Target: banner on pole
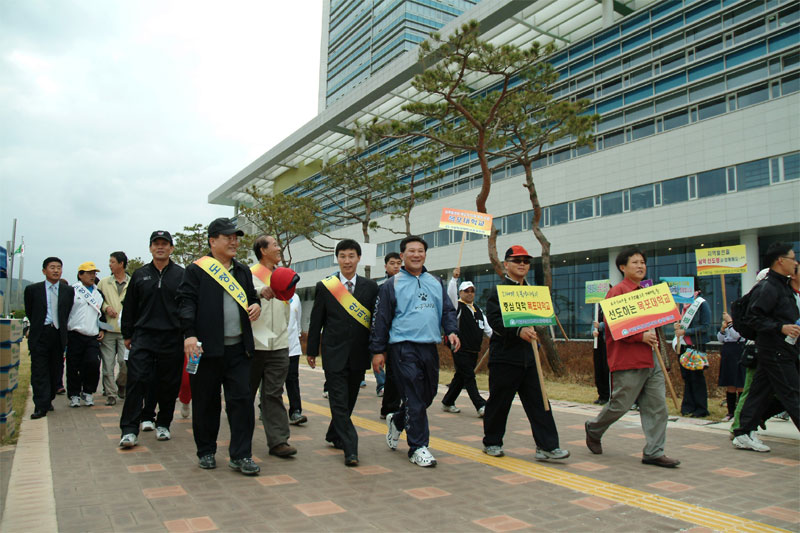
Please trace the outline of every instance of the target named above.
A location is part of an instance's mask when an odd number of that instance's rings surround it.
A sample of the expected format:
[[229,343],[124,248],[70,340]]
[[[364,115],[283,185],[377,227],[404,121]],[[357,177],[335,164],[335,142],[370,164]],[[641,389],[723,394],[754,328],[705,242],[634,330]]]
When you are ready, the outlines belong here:
[[585,304],[591,304],[598,303],[605,299],[606,295],[610,289],[610,279],[601,280],[585,281]]
[[691,304],[694,300],[694,277],[662,277],[660,281],[667,283],[674,300],[678,304]]
[[634,291],[604,300],[600,303],[612,337],[617,340],[643,332],[650,329],[676,322],[681,318],[680,314],[667,284],[661,283],[648,288]]
[[746,245],[736,245],[734,246],[712,248],[701,248],[695,250],[697,271],[698,276],[742,273],[747,271]]
[[476,233],[487,236],[491,234],[492,223],[492,215],[487,214],[474,211],[462,210],[450,208],[443,208],[440,221],[439,228]]
[[504,327],[518,327],[548,325],[555,325],[556,321],[549,288],[545,286],[513,285],[498,285],[497,290]]

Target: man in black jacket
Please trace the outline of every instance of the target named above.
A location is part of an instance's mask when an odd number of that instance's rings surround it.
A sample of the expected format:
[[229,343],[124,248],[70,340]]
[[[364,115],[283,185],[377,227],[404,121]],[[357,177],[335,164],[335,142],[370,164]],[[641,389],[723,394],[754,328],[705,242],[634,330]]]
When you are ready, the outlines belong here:
[[[180,387],[183,359],[183,340],[180,328],[176,299],[177,291],[183,277],[184,269],[170,260],[170,256],[174,248],[170,232],[158,230],[151,233],[149,246],[153,260],[134,272],[126,292],[121,324],[121,331],[125,346],[130,350],[127,363],[127,392],[120,420],[121,438],[120,447],[129,448],[137,445],[140,422],[150,425],[155,424],[157,440],[163,441],[171,439],[169,429],[173,416],[176,398]],[[148,393],[153,394],[158,404],[158,415],[142,411]]]
[[[335,447],[344,450],[345,466],[358,466],[358,436],[350,418],[357,399],[361,382],[371,360],[368,348],[370,329],[370,319],[379,290],[376,282],[355,273],[361,257],[361,247],[355,240],[346,239],[339,242],[335,249],[339,272],[317,283],[308,332],[307,359],[310,366],[314,369],[321,345],[331,413],[331,421],[326,434],[326,441]],[[354,314],[362,311],[361,320]]]
[[26,314],[30,321],[30,328],[28,334],[28,343],[31,360],[31,383],[33,390],[34,411],[30,418],[36,419],[46,416],[48,410],[52,410],[52,401],[55,397],[63,372],[64,351],[67,343],[67,326],[68,318],[74,302],[74,289],[66,283],[60,283],[62,271],[62,261],[56,257],[48,257],[43,262],[43,270],[46,280],[26,287],[24,293],[24,303]]
[[228,218],[217,218],[208,227],[209,256],[203,257],[186,268],[178,293],[180,322],[184,337],[184,352],[188,358],[202,354],[195,374],[190,374],[193,410],[192,425],[200,467],[206,469],[216,468],[215,453],[221,413],[220,386],[224,388],[226,411],[230,426],[229,467],[246,475],[256,475],[261,468],[253,462],[251,450],[254,427],[254,408],[250,393],[250,359],[255,349],[251,325],[260,315],[260,302],[255,290],[250,269],[234,259],[239,245],[238,237],[244,235]]
[[[544,409],[539,379],[536,368],[532,345],[538,338],[533,327],[505,328],[503,321],[497,291],[491,293],[487,303],[487,317],[493,332],[490,342],[489,371],[489,398],[485,409],[484,426],[484,452],[495,457],[503,456],[502,444],[508,416],[514,397],[518,393],[529,421],[537,449],[535,457],[539,460],[562,460],[570,456],[569,451],[560,448],[557,430],[551,410]],[[502,285],[525,285],[532,258],[522,246],[514,245],[506,251],[504,264],[507,275]]]
[[798,359],[800,327],[797,323],[800,316],[800,295],[790,286],[790,276],[795,272],[798,262],[790,243],[774,243],[767,250],[764,261],[771,267],[765,279],[753,288],[744,321],[757,331],[756,343],[758,365],[747,397],[740,413],[740,425],[734,432],[733,446],[739,449],[747,449],[760,452],[767,452],[771,449],[755,437],[754,433],[774,395],[781,403],[795,425],[800,429],[800,375],[798,371]]

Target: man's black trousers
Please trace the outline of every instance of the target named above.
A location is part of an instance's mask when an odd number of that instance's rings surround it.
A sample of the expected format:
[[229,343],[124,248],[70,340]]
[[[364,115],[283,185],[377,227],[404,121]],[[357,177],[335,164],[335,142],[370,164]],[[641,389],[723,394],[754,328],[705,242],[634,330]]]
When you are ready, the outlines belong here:
[[399,390],[395,382],[395,378],[393,374],[392,366],[389,360],[390,356],[387,350],[385,357],[385,364],[384,368],[385,372],[385,380],[383,392],[384,392],[381,403],[381,409],[380,413],[384,418],[387,414],[399,411],[401,402]]
[[749,390],[740,414],[740,427],[733,432],[737,436],[755,430],[764,417],[775,395],[796,426],[800,430],[800,376],[798,370],[798,357],[787,351],[772,350],[759,347],[757,357],[758,365]]
[[[123,435],[130,433],[138,435],[140,422],[145,421],[154,421],[157,427],[169,428],[173,418],[176,400],[180,387],[184,358],[182,352],[174,351],[169,353],[159,352],[145,346],[133,344],[127,360],[127,374],[126,395],[120,421],[120,428]],[[158,413],[155,417],[155,403],[158,403]]]
[[289,414],[302,412],[302,407],[299,380],[299,362],[300,356],[289,356],[289,367],[286,380],[285,381],[285,387],[289,402]]
[[345,456],[358,455],[358,436],[350,418],[357,399],[364,374],[364,370],[356,370],[346,367],[339,371],[331,371],[325,368],[325,375],[327,386],[329,403],[331,412],[331,420],[326,435],[326,441],[331,442],[343,449]]
[[31,383],[33,390],[33,400],[36,411],[46,412],[55,396],[63,373],[64,351],[59,332],[53,325],[47,325],[43,330],[35,344],[29,343],[29,349],[31,360]]
[[231,346],[224,346],[224,356],[208,357],[202,356],[199,363],[197,373],[189,376],[192,395],[192,426],[198,457],[215,454],[220,423],[221,408],[220,387],[224,390],[226,409],[231,435],[229,449],[229,455],[232,460],[252,457],[251,447],[255,422],[254,407],[250,392],[250,372],[251,362],[245,351],[242,343]]
[[448,407],[454,405],[462,389],[466,390],[476,410],[484,406],[486,402],[480,394],[478,390],[474,370],[477,363],[478,352],[467,352],[462,349],[452,354],[455,369],[455,373],[448,387],[448,390],[441,402]]
[[518,393],[530,424],[534,440],[538,448],[548,451],[558,448],[559,443],[557,430],[551,410],[545,411],[538,377],[535,366],[521,366],[489,362],[489,398],[486,406],[484,420],[484,434],[483,445],[488,446],[502,446],[508,417],[514,397]]

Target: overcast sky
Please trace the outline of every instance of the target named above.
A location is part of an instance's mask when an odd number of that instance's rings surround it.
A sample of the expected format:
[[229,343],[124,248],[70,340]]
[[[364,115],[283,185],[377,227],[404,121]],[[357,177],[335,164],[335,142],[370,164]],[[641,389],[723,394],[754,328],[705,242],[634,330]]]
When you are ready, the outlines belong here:
[[104,276],[108,275],[108,253],[117,250],[149,260],[148,238],[152,229],[179,231],[185,226],[234,214],[231,207],[207,204],[210,192],[316,115],[322,0],[279,1],[121,1],[0,1],[0,245],[11,239],[12,219],[17,218],[17,240],[25,239],[25,279],[42,280],[41,261],[51,254],[64,260],[64,277],[74,282],[80,262],[94,260]]

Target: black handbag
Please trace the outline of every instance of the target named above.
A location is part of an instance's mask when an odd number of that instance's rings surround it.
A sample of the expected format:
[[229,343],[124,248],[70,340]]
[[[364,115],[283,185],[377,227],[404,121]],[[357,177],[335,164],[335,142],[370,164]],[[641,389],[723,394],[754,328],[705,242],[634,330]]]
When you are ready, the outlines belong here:
[[757,364],[757,350],[756,345],[751,343],[747,343],[744,347],[740,356],[739,361],[740,365],[746,368],[756,368]]

